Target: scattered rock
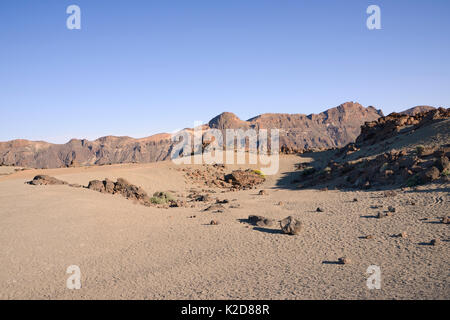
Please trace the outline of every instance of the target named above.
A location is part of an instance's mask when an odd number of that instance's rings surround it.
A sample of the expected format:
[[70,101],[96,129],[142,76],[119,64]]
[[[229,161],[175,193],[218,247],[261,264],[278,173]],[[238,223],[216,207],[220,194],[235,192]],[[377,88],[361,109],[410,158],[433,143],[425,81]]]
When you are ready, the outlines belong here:
[[211,220],[210,223],[210,225],[218,225],[219,223],[219,222],[215,220]]
[[389,206],[388,209],[389,212],[394,213],[396,212],[396,208],[391,206]]
[[228,180],[231,179],[233,186],[234,187],[240,189],[249,189],[262,183],[265,181],[265,178],[261,175],[253,170],[247,169],[249,170],[236,170],[234,171],[229,175],[224,178]]
[[252,224],[261,227],[269,227],[274,225],[275,221],[275,220],[263,217],[264,216],[251,215],[248,217],[248,221]]
[[436,246],[441,244],[441,241],[438,237],[437,239],[432,239],[430,242],[431,245]]
[[398,234],[397,237],[406,238],[408,238],[408,234],[406,232],[402,232]]
[[205,195],[201,195],[197,196],[197,199],[196,197],[195,201],[208,202],[212,200],[209,194],[203,194]]
[[172,207],[185,207],[187,206],[187,202],[183,200],[172,200],[169,203],[171,208]]
[[66,182],[47,175],[36,175],[33,180],[28,182],[28,184],[33,185],[67,185],[68,183]]
[[446,216],[442,218],[441,219],[441,223],[446,224],[450,224],[450,217]]
[[302,228],[302,223],[291,216],[288,217],[280,221],[280,225],[283,232],[283,233],[291,235],[295,235],[299,234]]
[[365,239],[375,239],[375,236],[373,235],[369,235],[365,236]]
[[319,206],[316,210],[316,212],[324,212],[324,209],[320,208]]
[[215,203],[203,210],[204,211],[206,212],[207,211],[215,213],[220,213],[224,212],[226,208],[221,204]]
[[385,216],[382,212],[378,212],[376,217],[379,219],[386,217]]
[[384,197],[394,197],[398,194],[395,191],[391,190],[386,190],[388,191],[384,191]]
[[69,184],[70,187],[78,188],[82,188],[83,186],[79,184],[75,184],[77,183],[73,184]]
[[260,190],[258,194],[259,195],[267,195],[267,192],[264,190]]
[[346,257],[342,257],[338,259],[338,263],[341,264],[350,264],[352,262],[351,259],[350,259]]
[[355,198],[354,197],[353,202],[358,202],[358,200],[359,199]]

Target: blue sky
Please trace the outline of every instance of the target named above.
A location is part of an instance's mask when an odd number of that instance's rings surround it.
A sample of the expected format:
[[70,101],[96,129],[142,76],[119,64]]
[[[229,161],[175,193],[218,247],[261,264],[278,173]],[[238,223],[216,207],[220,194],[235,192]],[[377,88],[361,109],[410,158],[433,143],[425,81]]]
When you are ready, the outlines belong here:
[[[423,104],[448,107],[450,100],[450,0],[375,0],[317,1],[287,0],[113,0],[1,0],[0,8],[0,141],[22,138],[63,143],[73,137],[93,139],[110,134],[140,137],[192,126],[196,120],[208,121],[223,111],[235,112],[243,120],[265,112],[301,113],[317,113],[346,101],[357,101],[366,106],[372,105],[388,113]],[[380,5],[382,30],[368,30],[366,26],[366,9],[371,4]],[[82,30],[66,29],[66,8],[72,4],[80,5]]]

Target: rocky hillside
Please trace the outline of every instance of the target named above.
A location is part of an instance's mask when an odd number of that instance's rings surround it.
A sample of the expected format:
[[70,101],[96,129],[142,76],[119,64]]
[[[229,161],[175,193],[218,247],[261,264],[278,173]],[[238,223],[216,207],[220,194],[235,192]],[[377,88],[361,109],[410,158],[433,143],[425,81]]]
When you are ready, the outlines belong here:
[[[100,138],[94,141],[74,139],[63,145],[23,140],[17,140],[0,143],[0,165],[10,165],[39,168],[51,168],[73,166],[98,165],[121,163],[142,163],[159,161],[168,159],[173,145],[169,134],[160,134],[142,139],[136,139],[128,137],[115,137],[111,136]],[[306,149],[323,149],[342,146],[354,141],[360,132],[360,127],[366,122],[375,120],[383,115],[381,111],[371,107],[366,108],[357,103],[348,102],[319,114],[306,115],[302,114],[263,114],[246,121],[240,119],[232,113],[224,113],[212,119],[206,127],[219,129],[240,128],[270,129],[275,128],[280,129],[280,147],[283,152],[300,152]]]
[[351,143],[340,149],[326,152],[322,155],[311,154],[311,158],[317,160],[299,165],[298,181],[302,181],[302,187],[321,186],[344,188],[358,188],[367,189],[388,186],[413,187],[440,179],[447,182],[450,177],[450,109],[438,108],[428,111],[409,114],[400,114],[394,113],[365,124],[355,143]]

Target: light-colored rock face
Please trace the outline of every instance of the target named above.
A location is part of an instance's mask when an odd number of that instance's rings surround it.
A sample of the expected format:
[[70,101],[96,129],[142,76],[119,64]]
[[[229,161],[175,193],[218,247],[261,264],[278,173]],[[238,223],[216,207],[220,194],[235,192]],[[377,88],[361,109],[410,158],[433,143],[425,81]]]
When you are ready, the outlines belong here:
[[[65,144],[61,145],[23,140],[18,140],[0,143],[0,164],[40,168],[51,168],[86,165],[100,165],[122,163],[143,163],[159,161],[169,159],[173,143],[168,134],[159,134],[147,138],[139,139],[109,136],[100,138],[94,141],[73,139]],[[212,119],[206,127],[220,130],[241,128],[270,129],[280,129],[280,149],[285,150],[301,150],[306,149],[340,147],[354,141],[360,132],[360,128],[365,122],[375,120],[382,116],[382,112],[372,107],[364,107],[357,103],[348,102],[319,114],[306,115],[302,114],[264,114],[245,121],[240,119],[233,113],[225,112]]]

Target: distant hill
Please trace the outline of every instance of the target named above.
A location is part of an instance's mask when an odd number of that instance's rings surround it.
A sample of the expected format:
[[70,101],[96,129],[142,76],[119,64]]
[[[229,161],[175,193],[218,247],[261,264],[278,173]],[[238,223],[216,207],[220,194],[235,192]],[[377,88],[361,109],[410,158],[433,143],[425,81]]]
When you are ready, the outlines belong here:
[[[143,163],[159,161],[169,159],[174,144],[171,140],[169,134],[159,134],[147,138],[137,139],[125,137],[106,136],[93,141],[74,139],[65,144],[53,144],[39,141],[17,140],[6,142],[0,142],[0,164],[39,168],[52,168],[72,166],[100,165],[120,163]],[[275,113],[259,115],[246,121],[240,119],[232,113],[225,112],[212,119],[204,128],[226,129],[231,128],[280,129],[280,148],[284,151],[296,152],[306,149],[319,149],[337,147],[341,147],[355,140],[360,133],[361,127],[365,122],[373,121],[384,115],[381,111],[371,107],[365,107],[355,102],[348,102],[318,114],[305,115],[301,114],[281,114]]]
[[406,110],[402,112],[399,113],[401,114],[413,116],[419,113],[426,112],[437,109],[431,106],[417,106]]

